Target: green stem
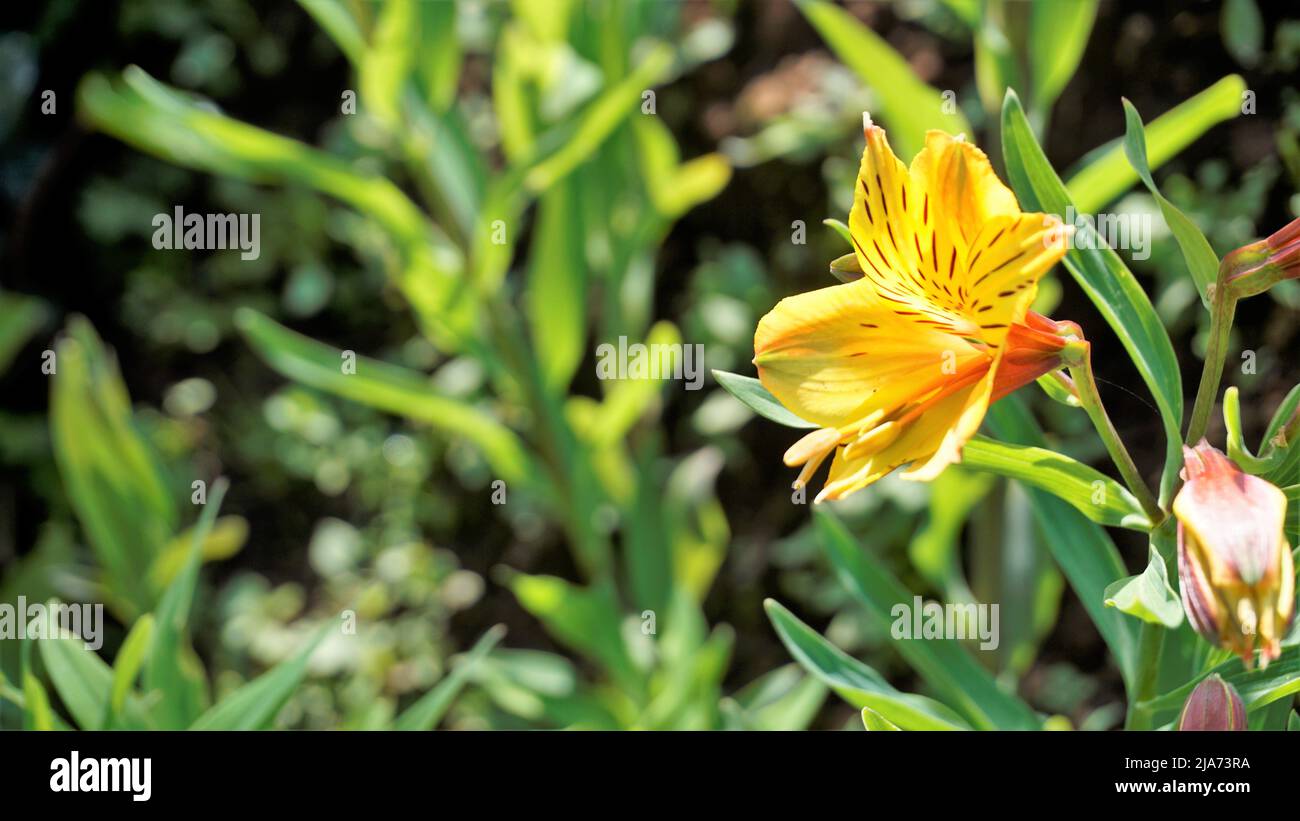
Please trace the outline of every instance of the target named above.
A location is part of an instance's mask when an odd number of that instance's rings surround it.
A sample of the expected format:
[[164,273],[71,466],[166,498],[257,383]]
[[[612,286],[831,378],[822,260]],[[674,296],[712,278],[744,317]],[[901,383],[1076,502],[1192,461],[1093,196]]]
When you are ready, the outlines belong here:
[[1215,287],[1211,302],[1211,325],[1201,377],[1185,441],[1192,446],[1204,436],[1218,391],[1224,367],[1227,348],[1236,307],[1237,297],[1226,287]]
[[1125,483],[1146,513],[1153,529],[1165,518],[1165,514],[1147,485],[1106,412],[1097,387],[1091,363],[1090,344],[1083,339],[1070,343],[1073,353],[1070,357],[1070,372],[1082,407],[1088,415]]
[[1151,715],[1149,711],[1141,708],[1137,705],[1154,697],[1158,679],[1159,667],[1166,630],[1159,625],[1143,621],[1139,631],[1137,666],[1130,696],[1125,728],[1129,730],[1140,730],[1151,729]]

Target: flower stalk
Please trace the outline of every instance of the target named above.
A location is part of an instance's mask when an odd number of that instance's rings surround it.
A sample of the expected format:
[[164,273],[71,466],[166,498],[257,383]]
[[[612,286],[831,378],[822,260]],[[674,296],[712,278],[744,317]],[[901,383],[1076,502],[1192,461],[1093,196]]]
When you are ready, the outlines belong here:
[[1098,390],[1091,362],[1090,344],[1087,340],[1075,338],[1063,350],[1063,358],[1069,367],[1070,375],[1082,407],[1088,415],[1126,485],[1140,504],[1150,520],[1153,529],[1163,521],[1165,514],[1143,478],[1107,413]]
[[1185,441],[1189,445],[1199,441],[1205,434],[1223,373],[1228,345],[1238,297],[1231,287],[1226,287],[1222,273],[1219,283],[1211,285],[1211,327],[1204,360],[1202,373]]

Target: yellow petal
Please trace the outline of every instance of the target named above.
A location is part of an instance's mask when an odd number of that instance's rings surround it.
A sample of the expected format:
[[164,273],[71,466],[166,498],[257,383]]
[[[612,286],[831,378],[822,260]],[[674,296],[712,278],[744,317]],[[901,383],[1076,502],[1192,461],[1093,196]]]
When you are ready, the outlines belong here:
[[915,188],[915,182],[907,167],[893,154],[883,129],[869,125],[864,132],[866,140],[849,220],[850,235],[864,276],[881,300],[897,308],[941,324],[952,332],[973,335],[975,330],[961,312],[957,295],[944,281],[957,262],[951,239],[943,233],[932,230],[936,213]]
[[955,376],[990,361],[990,353],[964,339],[883,306],[865,279],[785,298],[760,321],[755,337],[755,361],[762,384],[791,412],[824,428],[846,428],[879,410],[891,411],[942,386]]
[[926,147],[907,170],[893,153],[881,128],[867,127],[866,142],[850,217],[850,229],[860,267],[880,298],[894,308],[941,324],[951,333],[977,338],[992,346],[1000,346],[1011,324],[1022,321],[1035,296],[1037,280],[1065,254],[1064,230],[1055,216],[1022,212],[1011,191],[996,176],[985,154],[975,146],[935,130],[928,134]]
[[895,438],[885,438],[886,445],[875,452],[858,451],[858,458],[849,458],[850,448],[838,450],[825,486],[816,498],[817,502],[839,499],[872,483],[902,465],[911,463],[916,467],[903,478],[922,479],[932,478],[950,463],[960,458],[960,448],[977,430],[987,408],[992,386],[992,372],[975,383],[958,390],[940,400],[920,414]]

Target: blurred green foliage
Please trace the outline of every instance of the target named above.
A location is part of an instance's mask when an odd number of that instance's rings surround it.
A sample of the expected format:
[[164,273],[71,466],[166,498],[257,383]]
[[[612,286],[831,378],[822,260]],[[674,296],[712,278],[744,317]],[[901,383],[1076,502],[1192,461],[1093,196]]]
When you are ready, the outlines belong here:
[[[1103,603],[1102,590],[1129,571],[1106,531],[1042,488],[1004,480],[1022,451],[993,449],[927,488],[888,480],[812,522],[800,507],[787,517],[762,510],[788,500],[781,468],[760,450],[771,426],[717,384],[684,399],[670,382],[591,380],[590,351],[611,340],[703,344],[710,368],[748,373],[755,322],[786,291],[776,272],[819,270],[841,247],[815,220],[848,212],[863,109],[872,110],[907,156],[930,127],[965,132],[996,156],[1006,88],[1019,91],[1029,138],[1051,147],[1053,109],[1069,99],[1098,15],[1098,3],[922,2],[889,7],[892,37],[862,7],[801,0],[788,10],[815,51],[748,81],[714,150],[684,157],[680,126],[731,51],[756,12],[750,4],[655,2],[449,2],[310,0],[266,13],[249,2],[126,0],[115,23],[128,43],[168,43],[167,62],[89,73],[76,92],[81,121],[142,151],[92,173],[78,196],[77,221],[122,275],[118,322],[132,333],[131,353],[185,376],[153,389],[158,407],[132,403],[114,354],[87,321],[27,295],[0,292],[0,373],[61,325],[47,415],[3,411],[0,453],[48,507],[37,541],[5,562],[0,599],[106,601],[116,625],[99,656],[70,641],[0,647],[2,727],[519,727],[792,729],[831,722],[873,728],[1042,726],[1045,714],[1066,714],[1077,727],[1108,728],[1122,719],[1117,680],[1129,677],[1136,621]],[[1257,235],[1278,183],[1300,184],[1300,99],[1289,89],[1273,137],[1279,155],[1238,176],[1226,156],[1175,165],[1157,188],[1221,254]],[[667,240],[740,174],[787,164],[827,189],[803,247],[779,224],[768,247],[702,235],[689,270],[664,270]],[[878,615],[903,593],[1002,604],[1004,640],[996,654],[970,654],[959,645],[899,652]],[[151,216],[200,195],[215,210],[263,215],[261,256],[124,253],[149,241]],[[1161,212],[1124,153],[1123,124],[1100,135],[1061,186],[1082,211]],[[1154,172],[1239,109],[1243,81],[1226,71],[1146,124],[1147,159]],[[340,80],[329,116],[286,137],[224,113],[279,76],[314,73]],[[1102,454],[1076,410],[1033,395],[989,418],[995,437],[1087,464]],[[1130,261],[1171,336],[1195,333],[1197,291],[1179,247],[1157,216],[1151,259]],[[1300,61],[1300,20],[1260,32],[1254,2],[1224,3],[1224,47],[1242,68],[1286,73]],[[9,87],[0,100],[0,133],[17,123],[70,6],[53,4],[39,31],[0,38]],[[1114,654],[1115,668],[1085,669],[1054,636],[1069,586]],[[928,37],[969,66],[957,82],[919,70],[928,55],[900,50],[897,32]],[[766,592],[787,603],[733,627],[718,617],[719,574],[730,568],[724,592],[755,613]],[[218,512],[220,474],[234,474],[227,510],[263,499],[284,510],[274,525]],[[1119,491],[1103,525],[1134,514]],[[826,704],[831,689],[854,709],[848,721]],[[1268,696],[1268,680],[1246,679],[1242,695]],[[1293,310],[1300,295],[1280,288],[1274,298]],[[1060,300],[1061,283],[1045,283],[1043,301]],[[791,611],[827,624],[825,639]],[[194,365],[220,355],[229,373]],[[194,481],[205,482],[206,506],[194,505]],[[761,201],[736,219],[764,220]],[[1066,492],[1084,493],[1084,464]],[[790,656],[761,650],[779,636]],[[740,499],[727,483],[765,495]],[[1262,347],[1261,372],[1279,355]]]

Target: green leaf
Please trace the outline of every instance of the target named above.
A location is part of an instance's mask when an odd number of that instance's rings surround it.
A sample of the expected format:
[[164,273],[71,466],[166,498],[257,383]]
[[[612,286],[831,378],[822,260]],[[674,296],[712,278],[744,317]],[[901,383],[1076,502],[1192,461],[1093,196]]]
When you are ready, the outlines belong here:
[[844,241],[847,247],[853,249],[853,243],[851,233],[847,225],[838,219],[828,218],[822,221],[825,226],[829,227],[837,233]]
[[[660,43],[653,46],[639,64],[622,80],[602,93],[569,124],[556,133],[565,135],[563,140],[550,140],[561,147],[532,164],[524,176],[523,184],[530,192],[539,193],[548,189],[593,155],[609,136],[641,103],[641,94],[666,79],[672,66],[673,52],[667,45]],[[545,135],[538,143],[547,142]]]
[[1129,100],[1123,99],[1126,122],[1125,152],[1131,164],[1157,202],[1168,225],[1178,243],[1204,305],[1209,306],[1207,287],[1217,279],[1219,261],[1205,236],[1193,222],[1160,193],[1151,175],[1147,160],[1146,136],[1140,116]]
[[1157,624],[1173,630],[1182,625],[1184,614],[1179,596],[1169,584],[1165,562],[1159,554],[1152,550],[1148,566],[1141,574],[1118,580],[1107,587],[1105,593],[1105,605],[1150,623]]
[[1294,644],[1284,647],[1281,656],[1264,669],[1245,670],[1240,658],[1234,657],[1218,665],[1180,687],[1144,702],[1138,706],[1154,713],[1167,710],[1180,710],[1196,685],[1205,678],[1216,673],[1235,688],[1241,696],[1248,711],[1253,711],[1300,691],[1300,644]]
[[578,586],[554,576],[531,575],[502,570],[503,581],[511,590],[522,607],[540,621],[551,635],[606,670],[614,681],[628,691],[635,692],[641,688],[641,676],[632,661],[621,630],[622,615],[612,587],[608,582],[597,582],[585,587]]
[[298,0],[299,5],[304,8],[340,49],[352,64],[359,65],[365,56],[365,44],[363,35],[354,18],[342,0]]
[[114,663],[112,687],[110,695],[110,723],[112,723],[125,707],[126,700],[143,665],[151,642],[154,624],[153,614],[144,614],[132,627],[119,650]]
[[128,618],[153,608],[155,592],[148,583],[148,570],[169,539],[177,522],[177,509],[166,488],[162,470],[148,443],[136,429],[129,399],[115,361],[85,318],[74,317],[56,347],[57,369],[51,385],[50,426],[55,457],[69,500],[106,576],[113,607]]
[[924,525],[908,542],[908,557],[914,569],[952,600],[971,597],[960,566],[961,535],[972,510],[981,505],[994,484],[993,477],[954,465],[944,471],[934,480],[928,502],[928,517]]
[[1034,107],[1045,116],[1075,73],[1086,47],[1095,19],[1098,5],[1097,0],[1058,0],[1050,3],[1033,3],[1030,9],[1030,33],[1028,39],[1030,69],[1033,91],[1032,97]]
[[496,625],[485,633],[468,653],[456,662],[451,672],[399,716],[393,722],[393,729],[405,731],[432,730],[438,725],[457,696],[470,678],[479,662],[490,652],[506,633],[504,625]]
[[[240,516],[223,516],[216,521],[202,544],[201,555],[204,562],[214,561],[229,558],[243,548],[248,536],[248,521]],[[193,530],[184,530],[173,538],[154,562],[150,570],[150,580],[161,589],[165,589],[180,571],[187,561],[193,540]],[[212,500],[209,493],[209,505]]]
[[[1064,264],[1122,342],[1155,399],[1166,434],[1166,455],[1162,497],[1171,490],[1182,462],[1181,433],[1183,402],[1180,372],[1172,344],[1150,300],[1118,255],[1098,239],[1089,222],[1077,227]],[[1052,213],[1062,217],[1075,208],[1070,196],[1047,160],[1033,134],[1014,92],[1008,90],[1002,113],[1002,141],[1007,173],[1024,209]]]
[[[105,719],[108,715],[114,676],[112,669],[91,650],[87,648],[81,638],[50,637],[37,641],[42,661],[60,699],[81,730],[95,730],[103,728]],[[149,723],[134,699],[128,699],[123,711],[124,722],[131,727],[140,728],[148,727]],[[62,606],[55,602],[49,602],[46,607]]]
[[859,708],[869,706],[900,727],[910,730],[970,730],[969,724],[950,708],[934,699],[899,691],[891,685],[875,670],[849,656],[822,637],[774,600],[766,599],[764,603],[767,614],[783,643],[798,663],[806,670],[829,686],[848,703]]
[[707,154],[685,163],[680,163],[680,152],[672,133],[659,117],[638,116],[633,119],[633,132],[636,138],[641,162],[641,176],[656,210],[664,218],[675,219],[697,205],[714,197],[726,186],[731,176],[731,164],[723,155],[716,153]]
[[815,424],[799,418],[789,411],[756,379],[715,369],[712,372],[716,381],[730,393],[761,416],[789,427],[807,429],[817,428]]
[[43,301],[25,295],[7,292],[0,292],[0,375],[7,370],[13,359],[27,342],[47,321],[50,311]]
[[401,127],[401,95],[414,66],[420,31],[414,0],[385,0],[379,12],[372,34],[372,40],[358,69],[359,99],[372,116],[388,130],[395,131]]
[[1096,470],[1069,457],[1046,449],[1001,442],[977,435],[964,446],[962,463],[967,467],[1019,480],[1027,485],[1045,490],[1070,504],[1090,519],[1101,524],[1146,532],[1151,524],[1136,499],[1124,486]]
[[773,731],[806,730],[819,713],[829,688],[818,677],[804,674],[799,664],[791,663],[767,672],[722,702],[721,708],[728,721],[728,728]]
[[157,693],[159,700],[153,711],[162,726],[168,729],[179,729],[189,726],[204,708],[205,684],[202,671],[196,664],[187,664],[187,653],[192,657],[187,628],[202,558],[202,550],[212,532],[229,483],[224,477],[213,482],[197,524],[192,528],[189,547],[182,564],[165,589],[155,613],[155,622],[151,644],[144,671],[144,689],[150,693]]
[[[978,729],[1038,729],[1041,723],[1032,710],[1016,696],[1003,690],[985,668],[981,667],[960,643],[955,640],[901,640],[894,643],[902,656],[942,697]],[[895,620],[894,610],[900,606],[909,613],[914,605],[914,597],[868,549],[863,549],[839,520],[827,511],[818,511],[815,518],[820,545],[832,564],[842,584],[879,624],[888,625]]]
[[508,482],[525,479],[529,475],[527,454],[515,433],[484,411],[459,401],[439,396],[426,378],[415,372],[376,360],[356,356],[354,373],[343,373],[343,352],[303,336],[250,309],[239,309],[234,322],[253,348],[270,366],[285,376],[305,385],[394,414],[429,424],[450,435],[463,437],[477,446],[491,465],[496,475]]
[[1292,710],[1288,719],[1287,726],[1288,731],[1300,732],[1300,712]]
[[879,118],[888,125],[891,141],[900,157],[907,161],[924,147],[926,130],[936,129],[953,134],[973,134],[971,127],[954,102],[921,80],[904,57],[892,48],[883,38],[844,9],[822,0],[798,0],[797,6],[838,58],[869,86],[880,102]]
[[1247,67],[1253,67],[1258,64],[1264,43],[1265,25],[1261,14],[1255,0],[1225,0],[1222,6],[1220,25],[1224,44],[1227,49],[1238,62]]
[[1277,406],[1258,449],[1259,452],[1263,452],[1266,445],[1276,437],[1295,414],[1300,406],[1300,384],[1296,384],[1288,393],[1281,403]]
[[436,111],[444,111],[454,104],[459,81],[462,58],[461,47],[457,29],[457,4],[448,2],[419,2],[419,8],[421,37],[416,58],[418,62],[417,70],[430,103]]
[[861,714],[864,726],[867,731],[900,731],[899,727],[868,707],[863,707]]
[[[1239,75],[1230,75],[1152,121],[1145,129],[1150,169],[1158,168],[1217,124],[1240,115],[1246,84]],[[1138,175],[1125,159],[1122,143],[1116,141],[1103,150],[1067,183],[1069,194],[1079,213],[1092,213],[1103,208],[1130,189],[1138,180]]]
[[[1104,606],[1105,590],[1113,581],[1126,575],[1127,570],[1113,541],[1101,527],[1087,519],[1073,507],[1047,492],[1031,487],[1028,491],[1043,545],[1048,549],[1113,654],[1126,681],[1131,681],[1135,669],[1137,645],[1137,625],[1118,611]],[[986,421],[993,433],[1000,438],[1043,448],[1048,444],[1037,422],[1019,398],[1013,395],[1000,400],[990,408]]]
[[48,696],[42,684],[31,672],[24,672],[23,677],[23,693],[25,701],[24,705],[26,720],[25,729],[40,731],[48,731],[56,729],[56,717],[50,705]]
[[77,94],[79,113],[88,123],[146,152],[175,164],[258,183],[299,184],[339,199],[380,225],[395,244],[397,252],[390,274],[418,316],[426,332],[448,346],[465,334],[464,256],[397,186],[382,176],[357,172],[353,163],[216,113],[212,106],[160,83],[134,65],[124,71],[120,82],[111,82],[100,74],[89,74],[79,85]]
[[583,355],[586,341],[587,264],[584,243],[584,225],[579,207],[577,179],[571,178],[552,187],[540,199],[529,262],[527,286],[524,297],[533,346],[544,383],[555,394],[564,394]]
[[311,656],[330,631],[338,628],[334,622],[328,620],[296,655],[282,662],[252,681],[241,686],[203,713],[189,728],[195,730],[253,730],[270,728],[277,714],[301,683]]

